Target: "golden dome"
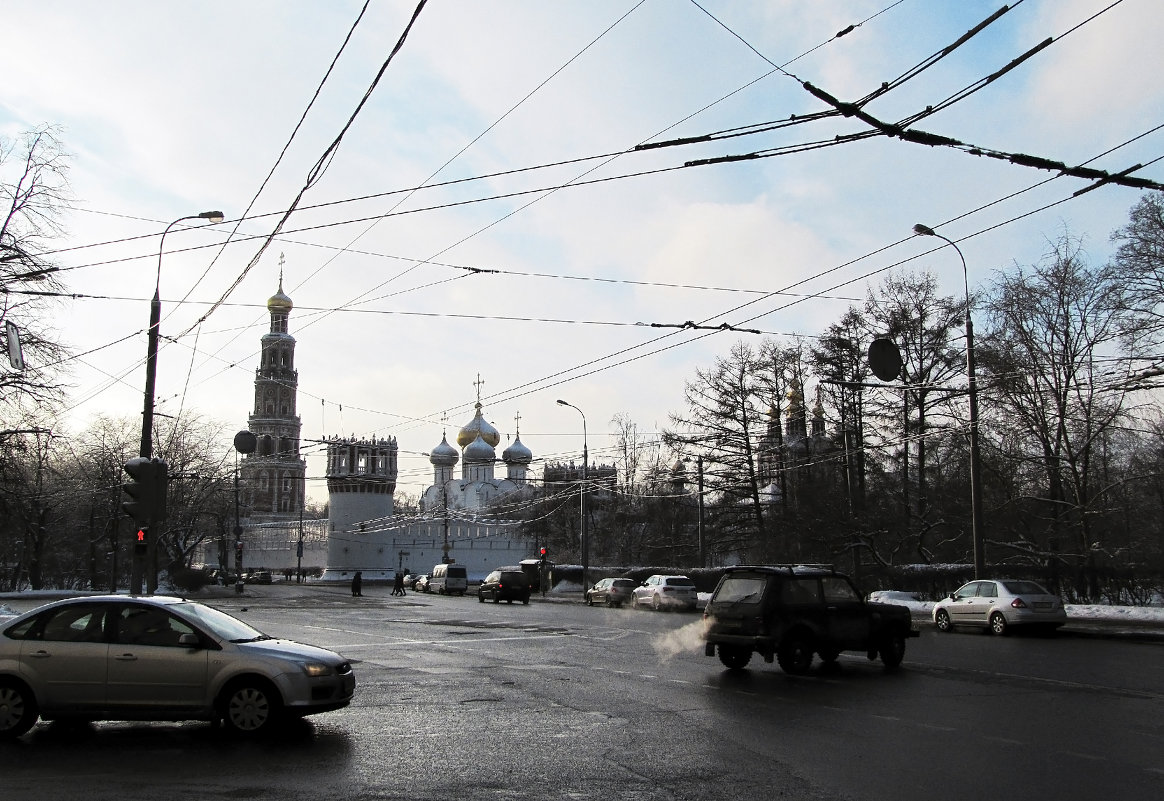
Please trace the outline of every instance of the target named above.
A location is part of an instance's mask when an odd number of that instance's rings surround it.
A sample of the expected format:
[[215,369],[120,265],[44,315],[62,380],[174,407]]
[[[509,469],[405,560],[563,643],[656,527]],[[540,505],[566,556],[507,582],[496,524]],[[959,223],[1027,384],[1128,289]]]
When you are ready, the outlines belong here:
[[479,435],[488,445],[495,448],[500,441],[500,434],[491,424],[483,419],[480,401],[476,405],[476,412],[474,418],[459,431],[457,438],[457,443],[463,449],[473,442]]

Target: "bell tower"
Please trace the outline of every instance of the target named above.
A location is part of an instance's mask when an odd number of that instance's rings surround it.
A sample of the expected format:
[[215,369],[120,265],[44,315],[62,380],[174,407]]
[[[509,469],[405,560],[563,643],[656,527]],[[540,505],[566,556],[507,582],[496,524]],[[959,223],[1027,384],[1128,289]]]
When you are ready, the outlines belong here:
[[249,500],[250,524],[299,520],[304,504],[306,461],[300,455],[301,420],[297,412],[297,371],[294,366],[295,340],[289,333],[289,317],[294,304],[282,289],[283,257],[281,253],[278,291],[267,302],[270,319],[270,331],[262,336],[260,364],[256,371],[253,408],[248,418],[248,429],[257,436],[256,452],[246,457],[239,466]]

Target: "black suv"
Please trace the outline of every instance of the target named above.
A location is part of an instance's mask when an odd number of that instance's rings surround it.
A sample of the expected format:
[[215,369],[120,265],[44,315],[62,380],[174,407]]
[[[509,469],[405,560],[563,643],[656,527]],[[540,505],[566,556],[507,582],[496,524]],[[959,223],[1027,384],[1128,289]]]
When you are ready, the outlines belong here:
[[525,604],[529,604],[530,594],[529,581],[524,572],[519,568],[508,569],[504,568],[490,572],[479,586],[477,591],[479,602],[483,603],[488,595],[496,604],[505,599],[508,603],[518,600]]
[[910,609],[897,605],[865,602],[847,577],[826,566],[777,565],[728,567],[704,611],[706,656],[718,655],[722,663],[730,669],[743,669],[756,651],[770,664],[774,658],[787,674],[802,674],[808,671],[816,653],[826,662],[834,662],[841,651],[864,651],[871,661],[879,656],[887,668],[897,668],[904,656],[906,638],[919,636],[912,626]]

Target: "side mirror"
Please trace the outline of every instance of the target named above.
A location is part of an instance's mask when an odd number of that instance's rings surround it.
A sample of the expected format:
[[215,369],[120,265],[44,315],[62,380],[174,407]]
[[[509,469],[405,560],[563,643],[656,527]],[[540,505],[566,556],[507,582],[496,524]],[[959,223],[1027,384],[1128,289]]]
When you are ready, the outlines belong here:
[[182,633],[178,639],[178,645],[181,647],[192,648],[196,648],[200,646],[200,640],[197,634],[191,633]]

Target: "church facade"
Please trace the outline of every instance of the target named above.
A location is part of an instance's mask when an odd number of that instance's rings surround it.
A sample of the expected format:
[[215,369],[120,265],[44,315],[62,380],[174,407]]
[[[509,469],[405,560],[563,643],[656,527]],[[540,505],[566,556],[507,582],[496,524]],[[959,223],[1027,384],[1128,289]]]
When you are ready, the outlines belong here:
[[[259,367],[255,371],[253,402],[246,426],[257,438],[255,452],[239,457],[243,569],[323,569],[323,581],[348,582],[358,569],[365,581],[390,580],[397,571],[430,572],[437,563],[454,562],[468,566],[470,578],[480,578],[493,569],[531,557],[518,521],[506,518],[504,508],[531,497],[530,472],[533,455],[517,434],[498,460],[496,453],[502,435],[483,417],[479,382],[475,415],[458,433],[455,447],[444,438],[429,454],[434,479],[421,498],[419,516],[397,517],[393,503],[398,471],[398,444],[394,437],[325,436],[328,520],[304,520],[306,463],[300,449],[302,424],[297,408],[298,371],[295,366],[295,339],[290,333],[291,298],[282,291],[282,256],[278,291],[267,302],[271,327],[263,336]],[[206,543],[201,554],[204,563],[232,564],[226,543]],[[506,466],[504,475],[495,474],[498,461]],[[453,475],[460,462],[460,476]]]
[[[344,439],[329,445],[328,472],[330,510],[328,560],[323,580],[348,581],[358,569],[364,580],[389,580],[398,571],[429,573],[437,563],[454,563],[466,566],[471,580],[479,579],[496,567],[515,564],[531,556],[527,540],[521,534],[520,521],[506,518],[505,509],[511,504],[519,504],[533,495],[528,476],[534,454],[521,442],[519,431],[500,457],[506,471],[504,477],[495,475],[500,432],[484,418],[479,396],[473,417],[458,433],[455,448],[444,435],[428,457],[434,469],[433,482],[421,496],[419,516],[408,518],[393,515],[391,493],[370,488],[395,486],[395,472],[378,476],[368,469],[374,462],[359,463],[342,452],[353,446]],[[358,500],[343,487],[363,487]],[[454,474],[458,461],[462,465],[459,478]],[[390,446],[394,455],[396,444],[393,439]]]

